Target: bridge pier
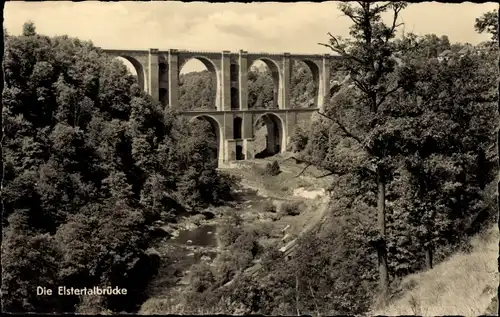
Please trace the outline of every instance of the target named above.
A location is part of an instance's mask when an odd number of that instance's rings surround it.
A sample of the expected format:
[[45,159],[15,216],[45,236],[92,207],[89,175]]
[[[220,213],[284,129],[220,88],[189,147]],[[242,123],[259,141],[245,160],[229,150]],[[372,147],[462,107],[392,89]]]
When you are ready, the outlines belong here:
[[179,72],[179,66],[178,62],[179,60],[178,51],[175,49],[170,49],[168,52],[168,95],[169,93],[168,99],[170,108],[178,108]]
[[[155,49],[148,50],[104,50],[107,54],[128,59],[136,69],[140,86],[156,100],[167,104],[173,108],[179,108],[179,72],[182,65],[192,58],[200,60],[215,76],[217,85],[216,92],[216,110],[182,112],[183,116],[190,118],[203,117],[211,122],[217,128],[219,151],[219,165],[238,159],[249,159],[255,157],[257,150],[255,144],[256,120],[265,116],[268,134],[267,150],[276,152],[276,146],[280,144],[279,152],[285,151],[296,124],[303,120],[310,120],[312,112],[322,111],[329,99],[330,85],[330,63],[333,57],[327,54],[317,55],[252,53],[242,50],[235,54],[228,51],[218,52],[196,52],[173,49],[162,51]],[[248,68],[257,60],[263,61],[271,70],[275,87],[275,106],[279,109],[248,109]],[[316,109],[293,109],[290,100],[292,65],[297,59],[305,62],[313,74],[313,81],[317,86]],[[279,130],[274,130],[278,124]]]

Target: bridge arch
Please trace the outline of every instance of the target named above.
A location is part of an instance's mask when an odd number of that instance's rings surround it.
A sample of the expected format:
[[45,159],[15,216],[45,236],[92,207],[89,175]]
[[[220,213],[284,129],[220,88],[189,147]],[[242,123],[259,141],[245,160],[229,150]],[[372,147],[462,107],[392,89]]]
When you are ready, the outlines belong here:
[[218,110],[221,110],[220,99],[220,91],[219,87],[221,87],[221,79],[220,72],[213,60],[207,57],[200,55],[193,56],[189,56],[182,60],[179,64],[178,70],[180,75],[182,70],[186,64],[194,60],[201,62],[206,69],[211,73],[212,81],[212,89],[215,93],[213,97],[214,97],[214,102],[213,107]]
[[136,59],[134,57],[122,54],[114,56],[123,59],[127,61],[132,65],[135,70],[137,74],[137,78],[139,86],[143,91],[147,91],[146,80],[146,71],[142,64]]
[[206,114],[201,114],[196,116],[195,116],[190,119],[189,122],[195,122],[195,120],[204,120],[210,124],[215,135],[217,142],[217,158],[220,163],[224,158],[223,151],[224,147],[223,132],[223,127],[217,119],[210,115]]
[[[306,86],[301,88],[305,90],[303,95],[308,99],[306,100],[291,100],[291,104],[292,108],[306,108],[317,107],[320,94],[320,66],[315,62],[311,60],[307,59],[295,59],[293,63],[292,69],[296,70],[292,72],[292,76],[301,75],[297,72],[300,68],[301,64],[307,68],[306,72],[310,71],[310,74],[302,74],[305,76],[310,78],[310,82],[305,82]],[[300,87],[294,85],[299,83],[294,81],[299,79],[297,78],[292,78],[292,82],[291,91]],[[312,93],[311,98],[307,98],[307,94]],[[312,90],[308,85],[312,84]]]
[[282,118],[274,113],[270,112],[267,112],[259,116],[258,116],[254,122],[254,130],[256,132],[258,123],[263,121],[266,127],[267,132],[266,143],[266,149],[260,153],[256,154],[256,158],[271,156],[282,152],[286,146],[285,123]]
[[273,60],[266,57],[259,57],[255,59],[253,59],[248,65],[250,71],[253,65],[254,66],[256,62],[262,62],[269,70],[271,74],[273,85],[273,99],[271,107],[272,109],[276,109],[280,108],[279,102],[280,102],[279,98],[280,94],[280,86],[282,82],[282,78],[280,66]]

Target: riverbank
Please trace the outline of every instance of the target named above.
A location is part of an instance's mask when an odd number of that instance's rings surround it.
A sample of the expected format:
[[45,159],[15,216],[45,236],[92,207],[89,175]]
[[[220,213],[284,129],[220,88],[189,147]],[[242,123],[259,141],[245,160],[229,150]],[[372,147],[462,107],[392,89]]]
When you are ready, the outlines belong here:
[[[148,291],[149,298],[142,306],[140,313],[174,313],[170,310],[166,311],[166,307],[179,304],[172,303],[172,297],[190,284],[190,268],[195,264],[204,263],[210,266],[221,250],[217,239],[219,227],[227,213],[235,213],[241,220],[243,229],[258,232],[258,243],[262,246],[281,249],[303,232],[319,222],[323,217],[328,198],[326,187],[327,180],[318,180],[312,175],[313,171],[307,171],[298,177],[304,167],[282,157],[276,158],[239,162],[230,169],[222,169],[221,173],[226,173],[236,178],[237,182],[234,192],[236,200],[225,206],[208,208],[203,215],[183,217],[174,224],[166,224],[161,227],[171,235],[157,243],[154,248],[161,259],[160,269],[157,276],[150,284]],[[281,173],[276,176],[265,175],[265,165],[274,159],[280,161]],[[293,214],[280,213],[283,204],[295,204],[300,210]]]

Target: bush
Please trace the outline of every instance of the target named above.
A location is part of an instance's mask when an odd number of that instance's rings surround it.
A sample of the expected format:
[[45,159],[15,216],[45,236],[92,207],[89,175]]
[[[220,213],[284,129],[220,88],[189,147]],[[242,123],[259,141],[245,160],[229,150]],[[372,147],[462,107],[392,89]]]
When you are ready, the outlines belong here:
[[281,204],[279,212],[280,216],[280,217],[287,216],[294,216],[299,215],[304,207],[305,207],[303,203],[301,202],[291,201],[293,202],[285,202]]
[[269,201],[265,201],[262,206],[262,210],[263,212],[274,213],[276,212],[276,207],[273,202]]
[[252,258],[256,256],[259,251],[260,247],[258,243],[258,233],[254,230],[243,231],[243,232],[240,236],[239,235],[232,246],[231,244],[231,250],[235,252],[251,252]]
[[237,271],[237,260],[232,252],[221,252],[216,258],[214,262],[214,272],[215,280],[217,285],[221,286],[228,282],[236,275]]
[[300,152],[304,150],[308,142],[309,138],[308,136],[309,132],[304,128],[299,125],[294,126],[294,130],[290,139],[289,149],[293,152]]
[[224,223],[217,228],[217,232],[220,245],[223,247],[227,247],[233,244],[240,235],[242,234],[243,230],[240,228],[229,223]]
[[266,166],[266,174],[271,176],[275,176],[281,173],[280,167],[278,162],[277,161],[273,161],[273,163],[267,163]]
[[199,264],[191,266],[190,282],[192,289],[197,292],[203,292],[211,287],[215,284],[215,278],[213,274],[209,265],[204,263]]

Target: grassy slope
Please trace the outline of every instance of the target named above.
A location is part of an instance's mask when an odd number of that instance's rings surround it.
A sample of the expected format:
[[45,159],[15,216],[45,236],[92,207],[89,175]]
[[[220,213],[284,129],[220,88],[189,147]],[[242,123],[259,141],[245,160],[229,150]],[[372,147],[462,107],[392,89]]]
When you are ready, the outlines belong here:
[[372,312],[375,315],[418,315],[425,316],[448,315],[476,316],[486,314],[496,315],[489,306],[496,295],[499,282],[499,277],[497,267],[497,260],[499,252],[499,233],[497,224],[485,232],[473,238],[471,242],[473,248],[469,254],[459,253],[452,256],[431,270],[406,277],[403,283],[409,286],[414,285],[401,298],[390,304],[386,310]]

